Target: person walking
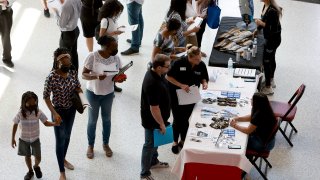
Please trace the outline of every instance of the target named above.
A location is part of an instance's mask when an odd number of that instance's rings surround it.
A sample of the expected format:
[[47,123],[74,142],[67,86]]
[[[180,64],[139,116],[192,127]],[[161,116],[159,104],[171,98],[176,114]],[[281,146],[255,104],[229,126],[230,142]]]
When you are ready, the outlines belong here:
[[[71,57],[69,50],[65,48],[57,48],[54,53],[54,60],[53,67],[46,79],[45,82],[43,94],[43,98],[48,108],[51,112],[53,121],[61,122],[60,126],[55,126],[54,128],[56,143],[56,154],[60,172],[60,180],[66,180],[65,168],[72,170],[74,170],[74,166],[66,160],[66,156],[71,136],[72,129],[75,117],[76,110],[72,103],[71,98],[74,92],[82,93],[81,85],[78,79],[78,72],[72,68]],[[52,94],[52,101],[50,98]]]
[[143,35],[144,26],[144,22],[142,14],[142,6],[144,2],[144,0],[126,0],[127,6],[128,16],[128,20],[130,25],[134,25],[136,24],[138,25],[137,30],[133,31],[132,32],[132,39],[127,39],[127,42],[131,44],[130,48],[125,51],[121,52],[121,55],[131,55],[139,53],[139,48],[141,45],[141,43]]
[[11,32],[12,25],[13,23],[13,19],[12,15],[13,15],[12,5],[15,0],[0,0],[0,33],[3,49],[3,55],[2,60],[4,64],[8,67],[12,68],[14,67],[14,63],[12,61],[11,51],[12,49],[10,36]]
[[68,49],[71,53],[71,60],[74,67],[78,72],[79,62],[78,62],[77,41],[80,33],[79,29],[77,25],[80,17],[81,6],[81,0],[66,0],[63,4],[61,8],[61,12],[58,12],[57,8],[52,8],[55,13],[57,19],[57,23],[60,29],[61,33],[60,39],[59,42],[59,47],[63,47]]
[[[85,61],[84,66],[82,73],[82,79],[88,80],[87,85],[86,96],[91,106],[89,109],[88,117],[87,134],[88,142],[87,157],[91,160],[94,156],[94,149],[96,130],[97,121],[99,116],[99,109],[101,109],[102,125],[102,129],[103,148],[107,157],[111,157],[113,153],[109,145],[109,141],[111,130],[111,116],[112,106],[114,95],[114,84],[115,76],[122,66],[120,60],[119,56],[117,56],[118,50],[118,44],[115,38],[108,36],[103,36],[98,39],[98,44],[102,45],[100,50],[89,54]],[[126,79],[123,79],[117,82],[122,82]]]
[[159,129],[162,134],[166,134],[166,126],[169,125],[168,120],[170,116],[170,97],[167,82],[164,77],[170,67],[170,63],[171,61],[169,57],[163,54],[157,54],[154,59],[152,66],[152,68],[147,71],[144,78],[142,86],[141,99],[141,107],[140,111],[142,122],[142,126],[144,127],[145,135],[145,140],[142,151],[141,162],[141,170],[140,175],[141,179],[148,180],[153,180],[153,177],[151,175],[150,169],[155,168],[166,168],[170,165],[166,162],[162,162],[158,160],[158,156],[157,147],[154,147],[154,138],[153,129]]

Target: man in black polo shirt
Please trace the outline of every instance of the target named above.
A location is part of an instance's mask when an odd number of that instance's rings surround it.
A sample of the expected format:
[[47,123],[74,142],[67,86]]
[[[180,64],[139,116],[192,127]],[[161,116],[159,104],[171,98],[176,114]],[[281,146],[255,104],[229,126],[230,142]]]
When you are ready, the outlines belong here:
[[157,147],[154,147],[154,142],[153,129],[160,129],[161,133],[166,133],[166,127],[169,123],[167,121],[170,116],[170,100],[169,93],[166,80],[163,76],[167,73],[170,66],[170,59],[168,56],[161,54],[156,55],[151,69],[146,72],[143,82],[142,86],[141,101],[141,113],[142,125],[145,129],[145,142],[143,146],[142,152],[141,163],[142,169],[140,175],[142,179],[152,180],[153,179],[151,175],[150,168],[169,167],[168,163],[164,162],[160,162],[157,158],[158,156]]

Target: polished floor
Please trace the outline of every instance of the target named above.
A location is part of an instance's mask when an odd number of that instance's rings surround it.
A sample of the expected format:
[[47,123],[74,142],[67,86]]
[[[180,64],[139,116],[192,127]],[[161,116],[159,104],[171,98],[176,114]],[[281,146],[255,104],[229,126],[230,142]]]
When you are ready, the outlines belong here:
[[[268,175],[269,179],[288,179],[292,180],[315,179],[320,176],[318,169],[320,165],[320,136],[318,119],[320,114],[319,101],[320,54],[319,50],[320,34],[320,4],[306,3],[298,1],[278,1],[284,9],[282,21],[283,30],[282,35],[282,43],[277,52],[277,58],[276,85],[275,94],[269,98],[287,101],[301,83],[306,83],[306,91],[298,105],[298,111],[294,122],[299,132],[292,137],[294,147],[290,147],[281,135],[277,135],[276,145],[269,158],[273,166]],[[121,57],[123,64],[133,60],[134,66],[127,71],[128,80],[120,85],[123,89],[123,93],[117,93],[114,101],[112,113],[112,129],[110,141],[110,145],[114,152],[113,158],[108,158],[103,154],[101,135],[101,124],[98,122],[95,155],[92,161],[86,158],[87,139],[86,135],[87,113],[77,114],[73,130],[68,153],[66,158],[75,165],[75,171],[66,170],[68,179],[77,180],[91,179],[96,180],[134,180],[139,179],[141,151],[144,140],[143,129],[140,122],[139,108],[141,84],[146,69],[146,65],[151,56],[153,38],[162,21],[169,4],[169,0],[147,0],[143,7],[145,26],[143,41],[139,55],[125,57]],[[14,5],[14,23],[12,31],[13,59],[15,66],[14,70],[6,69],[0,62],[0,153],[0,179],[14,180],[23,178],[27,170],[23,157],[17,156],[17,149],[11,148],[11,140],[12,120],[19,108],[22,93],[29,90],[35,91],[41,100],[44,81],[52,66],[53,58],[53,52],[58,46],[59,30],[53,17],[48,19],[44,17],[40,1],[16,1]],[[43,179],[58,179],[59,172],[55,154],[55,144],[53,128],[41,125],[42,161],[40,165],[43,171]],[[240,16],[238,1],[231,1],[220,1],[223,16]],[[160,160],[169,162],[172,167],[177,156],[171,153],[171,145],[159,147]],[[212,44],[217,30],[207,29],[204,35],[203,50],[210,56]],[[179,179],[170,172],[171,168],[152,170],[153,176],[158,180],[174,180]],[[81,33],[78,42],[79,59],[81,68],[88,53]],[[124,41],[131,36],[127,33],[119,36],[119,51],[125,50],[130,46]],[[259,17],[262,7],[261,1],[255,1],[255,17]],[[120,25],[127,25],[127,14],[126,9],[118,21]],[[44,102],[39,101],[40,108],[50,117],[50,113]],[[253,179],[262,179],[253,168],[250,174]],[[85,90],[85,81],[81,80],[82,86]],[[99,48],[96,44],[95,49]]]

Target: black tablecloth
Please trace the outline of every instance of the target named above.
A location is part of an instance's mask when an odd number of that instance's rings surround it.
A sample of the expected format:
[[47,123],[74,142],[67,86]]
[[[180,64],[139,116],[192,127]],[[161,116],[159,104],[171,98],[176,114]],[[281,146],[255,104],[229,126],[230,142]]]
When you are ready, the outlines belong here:
[[[261,70],[263,61],[263,47],[264,39],[262,34],[259,34],[257,38],[257,52],[256,57],[251,57],[250,61],[245,60],[241,57],[240,61],[234,64],[233,68],[249,68],[254,69]],[[231,53],[218,51],[212,47],[212,50],[209,61],[209,66],[223,67],[227,67],[228,59],[231,57],[233,60],[235,63],[236,56],[236,55]],[[215,44],[217,43],[217,39],[220,35],[234,27],[236,27],[236,23],[237,23],[243,20],[239,17],[222,17],[220,24],[214,43]]]

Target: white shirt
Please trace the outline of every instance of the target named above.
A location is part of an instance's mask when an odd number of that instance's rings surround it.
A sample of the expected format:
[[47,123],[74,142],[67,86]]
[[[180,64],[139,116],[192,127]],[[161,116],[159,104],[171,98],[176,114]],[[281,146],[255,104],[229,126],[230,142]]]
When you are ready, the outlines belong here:
[[122,66],[120,59],[117,55],[115,56],[111,56],[107,59],[103,58],[96,50],[96,52],[90,53],[86,59],[84,65],[87,69],[91,70],[91,73],[96,75],[97,74],[102,75],[100,74],[105,74],[108,76],[103,80],[91,80],[87,81],[86,88],[91,91],[96,95],[106,95],[111,93],[114,92],[114,83],[112,79],[116,73],[107,73],[103,71],[119,71],[119,70]]
[[[100,28],[106,29],[106,32],[109,33],[116,31],[117,31],[118,25],[116,21],[111,18],[102,18],[100,25]],[[118,35],[114,35],[111,37],[114,37],[117,41],[118,39]]]

